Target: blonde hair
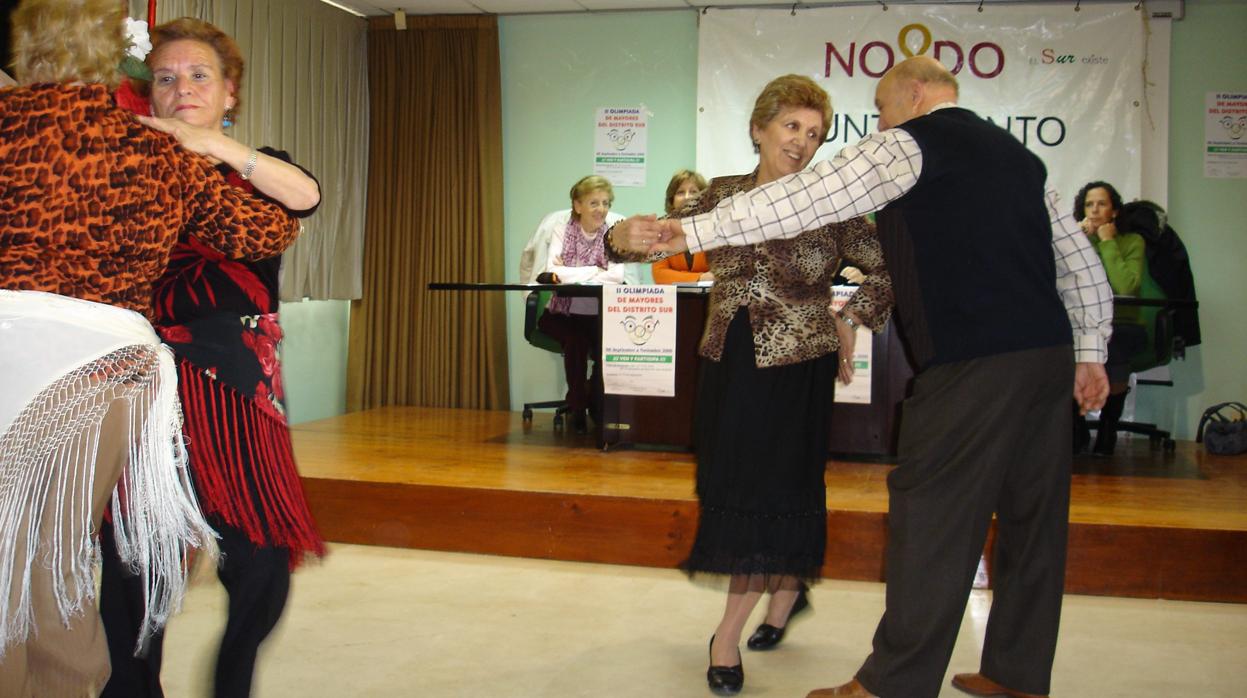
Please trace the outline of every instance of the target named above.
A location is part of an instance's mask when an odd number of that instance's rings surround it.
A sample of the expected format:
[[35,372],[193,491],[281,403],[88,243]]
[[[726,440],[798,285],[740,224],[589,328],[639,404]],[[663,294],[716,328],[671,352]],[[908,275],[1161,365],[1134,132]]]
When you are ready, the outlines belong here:
[[[578,180],[572,187],[570,191],[570,198],[573,203],[595,191],[605,191],[608,197],[609,202],[613,204],[614,198],[613,188],[610,182],[604,177],[596,175],[590,175]],[[579,216],[576,212],[573,204],[571,216],[573,220],[579,220]]]
[[122,76],[118,69],[127,47],[124,24],[126,10],[121,0],[23,0],[12,14],[13,64],[15,77],[20,83],[69,82],[101,83],[113,88],[119,84]]
[[[229,112],[236,115],[242,103],[240,94],[245,65],[240,49],[233,39],[213,24],[189,17],[183,17],[155,26],[151,32],[151,40],[153,48],[148,57],[148,67],[165,43],[181,40],[190,40],[199,42],[212,48],[221,65],[223,78],[233,84],[232,96],[234,103]],[[150,83],[142,83],[144,95],[150,92]]]
[[686,169],[681,169],[674,174],[668,184],[665,197],[665,210],[668,215],[673,212],[675,195],[679,189],[683,187],[685,183],[691,180],[695,182],[700,192],[707,188],[707,182],[702,175],[694,171]]
[[[750,137],[752,142],[752,128],[762,130],[784,109],[793,109],[808,108],[820,113],[823,118],[823,128],[819,140],[824,140],[830,128],[833,112],[830,99],[825,90],[811,79],[803,75],[789,74],[775,78],[766,85],[756,100],[750,119]],[[753,145],[755,153],[760,151],[756,141]]]

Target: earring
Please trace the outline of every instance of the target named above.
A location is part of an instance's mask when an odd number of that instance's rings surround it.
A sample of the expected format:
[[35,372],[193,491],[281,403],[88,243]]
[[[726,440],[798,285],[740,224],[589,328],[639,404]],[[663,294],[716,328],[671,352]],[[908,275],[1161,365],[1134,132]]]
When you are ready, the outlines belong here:
[[229,129],[234,123],[232,109],[226,111],[223,117],[222,122],[222,128]]

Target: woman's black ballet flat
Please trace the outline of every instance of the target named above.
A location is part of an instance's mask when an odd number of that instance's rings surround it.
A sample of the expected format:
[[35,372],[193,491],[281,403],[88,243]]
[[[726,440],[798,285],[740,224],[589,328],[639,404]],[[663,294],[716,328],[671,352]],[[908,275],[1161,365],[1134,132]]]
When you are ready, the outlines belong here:
[[732,667],[710,666],[707,672],[708,688],[717,695],[736,695],[742,690],[744,680],[743,665]]
[[[717,695],[736,695],[742,690],[744,681],[743,663],[732,666],[709,666],[707,673],[708,688]],[[714,639],[713,635],[709,643],[712,649]]]
[[747,641],[747,646],[750,650],[763,651],[772,649],[779,645],[784,638],[787,625],[802,612],[807,610],[810,606],[807,596],[808,587],[803,583],[788,617],[785,627],[776,627],[765,623],[760,625]]
[[754,633],[747,639],[747,647],[751,650],[759,651],[772,649],[778,645],[782,640],[785,634],[785,628],[779,628],[765,623],[758,626]]

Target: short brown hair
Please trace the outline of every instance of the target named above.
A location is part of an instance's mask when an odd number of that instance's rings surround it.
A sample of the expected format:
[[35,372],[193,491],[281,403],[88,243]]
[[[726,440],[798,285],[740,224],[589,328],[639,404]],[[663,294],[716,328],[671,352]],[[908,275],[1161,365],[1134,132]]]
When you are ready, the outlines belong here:
[[[604,177],[597,175],[589,175],[578,180],[573,186],[570,191],[570,199],[573,203],[593,192],[601,190],[606,192],[610,202],[613,204],[614,198],[613,188],[610,182]],[[580,219],[573,206],[571,215],[573,220]]]
[[118,69],[126,50],[125,7],[119,0],[22,0],[11,16],[13,45],[13,66],[16,80],[24,84],[47,82],[69,82],[102,83],[112,88],[119,84],[122,76]]
[[[830,98],[825,91],[811,79],[803,75],[789,74],[775,78],[767,84],[757,98],[750,119],[750,138],[752,143],[752,128],[762,130],[784,109],[810,108],[818,112],[823,116],[823,129],[819,139],[824,141],[830,128],[833,112]],[[754,143],[754,151],[758,153],[758,144]]]
[[674,197],[678,190],[687,182],[691,180],[697,184],[699,190],[704,191],[707,187],[707,183],[704,177],[700,174],[694,171],[686,169],[681,169],[674,174],[668,184],[665,196],[665,210],[667,214],[673,213],[674,203]]
[[211,47],[221,63],[224,78],[232,83],[234,87],[233,97],[234,104],[230,111],[237,115],[242,102],[240,94],[245,65],[240,49],[233,39],[213,24],[189,17],[184,17],[155,26],[151,32],[152,51],[148,55],[148,66],[163,44],[180,40],[193,40]]

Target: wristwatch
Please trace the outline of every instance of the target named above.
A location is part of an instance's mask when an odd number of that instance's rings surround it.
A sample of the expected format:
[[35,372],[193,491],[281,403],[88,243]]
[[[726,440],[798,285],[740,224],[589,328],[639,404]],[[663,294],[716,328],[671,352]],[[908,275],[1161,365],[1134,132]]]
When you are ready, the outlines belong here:
[[860,326],[860,323],[855,320],[850,316],[842,312],[837,313],[838,317],[854,331]]

